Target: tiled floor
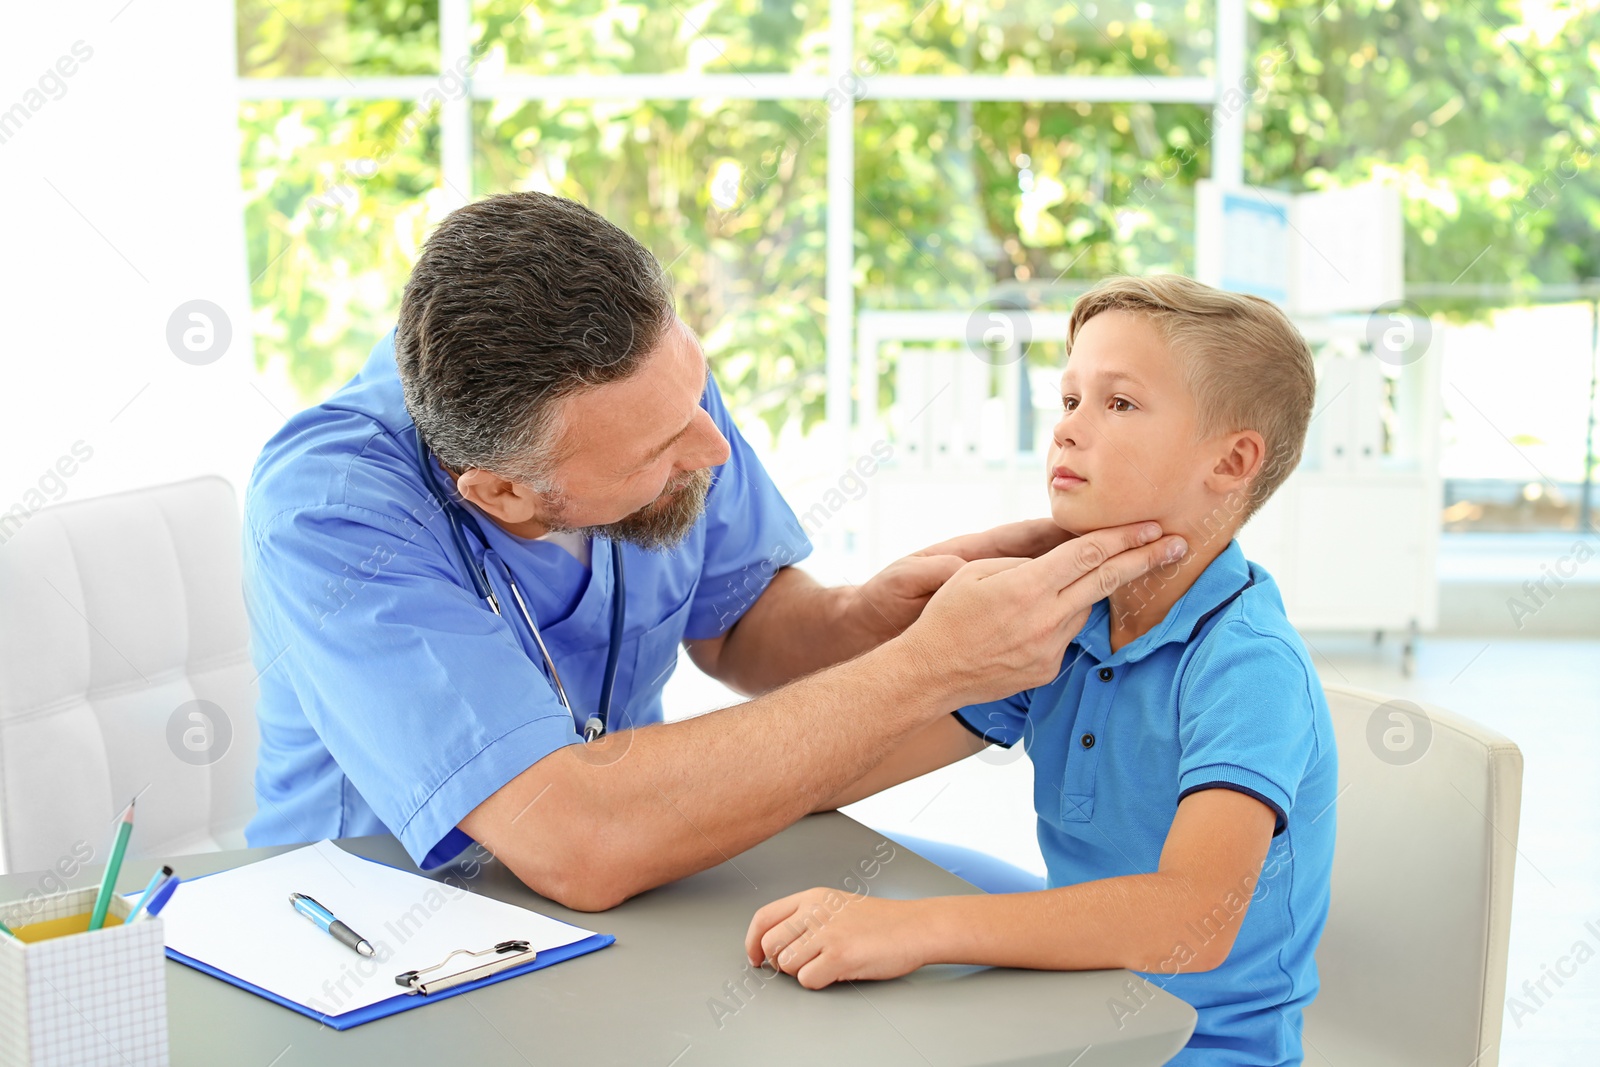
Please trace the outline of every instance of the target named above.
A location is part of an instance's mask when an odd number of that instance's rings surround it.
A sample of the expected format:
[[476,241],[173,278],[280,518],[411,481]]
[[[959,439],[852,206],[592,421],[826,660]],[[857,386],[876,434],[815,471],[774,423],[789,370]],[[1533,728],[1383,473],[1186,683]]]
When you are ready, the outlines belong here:
[[[1506,1013],[1500,1063],[1508,1067],[1591,1067],[1600,1061],[1600,935],[1584,928],[1590,922],[1600,932],[1600,640],[1544,641],[1474,638],[1424,639],[1413,678],[1402,678],[1394,646],[1375,649],[1369,637],[1309,635],[1324,681],[1346,683],[1446,707],[1508,735],[1523,749],[1525,773],[1507,988],[1507,996],[1522,996],[1532,1012]],[[989,851],[1025,868],[1044,870],[1033,834],[1030,762],[1017,752],[990,751],[852,806],[848,813],[881,829],[952,841]],[[693,713],[732,701],[726,690],[697,673],[685,658],[667,693],[669,716]],[[1520,991],[1524,981],[1537,981],[1581,940],[1596,954],[1538,1007]]]

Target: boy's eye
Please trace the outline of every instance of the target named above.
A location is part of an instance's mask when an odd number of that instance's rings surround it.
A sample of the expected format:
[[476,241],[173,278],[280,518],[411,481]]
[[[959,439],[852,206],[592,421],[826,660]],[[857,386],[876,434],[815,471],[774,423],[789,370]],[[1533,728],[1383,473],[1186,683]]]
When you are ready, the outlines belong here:
[[1064,410],[1069,412],[1075,410],[1078,405],[1078,398],[1074,396],[1063,396],[1062,401],[1062,405]]
[[1130,412],[1135,410],[1134,405],[1128,399],[1121,397],[1114,397],[1112,401],[1113,410],[1120,413]]

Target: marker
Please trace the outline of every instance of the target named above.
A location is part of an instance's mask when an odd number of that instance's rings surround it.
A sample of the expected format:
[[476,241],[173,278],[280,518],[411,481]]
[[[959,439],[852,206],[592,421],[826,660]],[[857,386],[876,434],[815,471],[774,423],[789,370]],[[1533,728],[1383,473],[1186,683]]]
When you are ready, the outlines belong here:
[[342,943],[364,956],[373,956],[375,951],[371,943],[359,935],[325,908],[308,896],[298,893],[291,893],[289,899],[294,909]]
[[133,908],[130,912],[126,921],[131,923],[137,916],[152,896],[165,882],[174,875],[171,866],[163,866],[153,875],[142,894]]
[[134,802],[130,802],[124,812],[114,840],[111,857],[108,863],[94,904],[88,929],[92,931],[103,927],[109,905],[133,826]]
[[136,918],[140,920],[151,918],[157,915],[164,907],[181,881],[178,876],[174,875],[169,878],[157,889],[146,910]]

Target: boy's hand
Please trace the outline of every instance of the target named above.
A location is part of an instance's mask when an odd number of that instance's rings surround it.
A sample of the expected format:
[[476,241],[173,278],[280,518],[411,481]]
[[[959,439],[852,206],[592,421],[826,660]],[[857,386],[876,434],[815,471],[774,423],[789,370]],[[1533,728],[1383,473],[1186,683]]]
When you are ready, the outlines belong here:
[[888,901],[850,894],[836,889],[814,888],[777,900],[756,911],[744,942],[749,963],[759,967],[769,960],[777,968],[796,977],[804,988],[820,989],[836,981],[895,978],[923,966],[922,941],[925,926],[915,920],[916,901]]

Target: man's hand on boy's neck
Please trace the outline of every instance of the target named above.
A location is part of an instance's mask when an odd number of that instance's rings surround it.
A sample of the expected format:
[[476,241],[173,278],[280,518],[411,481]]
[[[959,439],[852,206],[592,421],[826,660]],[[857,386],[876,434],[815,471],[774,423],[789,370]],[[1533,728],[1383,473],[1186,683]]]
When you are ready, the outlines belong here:
[[1173,606],[1189,589],[1204,571],[1231,543],[1238,527],[1232,526],[1213,531],[1177,529],[1170,531],[1183,535],[1189,547],[1188,553],[1175,564],[1156,568],[1137,580],[1119,587],[1109,597],[1108,633],[1110,648],[1115,652],[1150,631],[1164,619]]

